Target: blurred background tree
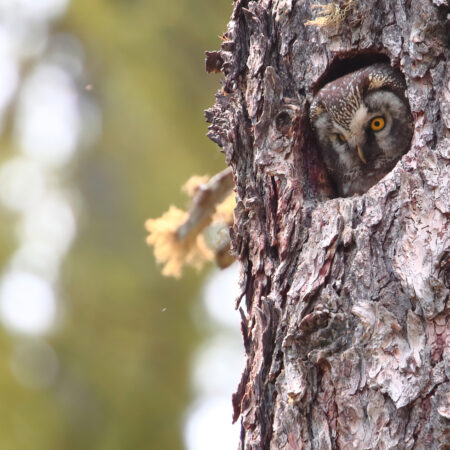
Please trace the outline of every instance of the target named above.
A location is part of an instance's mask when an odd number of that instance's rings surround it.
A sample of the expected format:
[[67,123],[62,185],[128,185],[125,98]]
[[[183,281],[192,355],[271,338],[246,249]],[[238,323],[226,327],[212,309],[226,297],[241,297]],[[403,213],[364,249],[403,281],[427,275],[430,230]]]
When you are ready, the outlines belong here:
[[[190,271],[181,281],[163,278],[145,241],[144,220],[159,216],[171,203],[186,206],[179,186],[193,174],[212,174],[225,167],[223,156],[207,138],[203,110],[212,104],[220,79],[204,72],[204,50],[216,49],[232,8],[229,1],[183,0],[168,3],[138,0],[45,0],[18,0],[0,2],[0,35],[5,36],[20,22],[25,36],[20,48],[30,50],[10,60],[16,62],[15,83],[5,104],[1,146],[0,189],[2,193],[0,249],[3,271],[0,301],[3,325],[0,337],[1,363],[0,449],[61,450],[80,449],[183,449],[182,426],[192,394],[190,387],[190,362],[195,348],[209,330],[196,326],[203,312],[196,309],[202,278]],[[33,153],[47,119],[45,107],[50,96],[45,92],[58,82],[76,95],[76,110],[80,117],[73,123],[67,120],[63,137],[80,128],[72,153],[63,162]],[[43,205],[54,192],[61,201],[41,214],[47,238],[56,234],[59,217],[54,211],[63,211],[62,230],[73,229],[60,264],[49,274],[47,267],[51,252],[31,252],[28,239],[36,238],[36,205]],[[43,96],[31,95],[31,105],[42,107],[36,114],[43,122],[34,122],[29,145],[26,141],[26,82],[45,73]],[[14,320],[26,317],[32,303],[42,315],[42,304],[33,297],[41,291],[51,311],[47,328],[21,329]],[[2,75],[8,62],[4,56],[0,68]],[[10,166],[18,157],[20,170]],[[48,13],[39,16],[39,3]],[[49,131],[51,144],[55,127]],[[16,206],[25,198],[25,206]]]

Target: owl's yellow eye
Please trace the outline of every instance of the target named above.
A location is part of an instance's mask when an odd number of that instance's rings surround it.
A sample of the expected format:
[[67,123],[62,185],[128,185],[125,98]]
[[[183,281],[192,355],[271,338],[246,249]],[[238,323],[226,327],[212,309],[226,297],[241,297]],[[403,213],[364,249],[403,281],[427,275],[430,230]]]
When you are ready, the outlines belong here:
[[376,117],[372,119],[370,123],[370,126],[373,131],[381,131],[385,126],[385,121],[383,117]]
[[338,139],[341,143],[345,143],[346,141],[346,139],[343,134],[337,134]]

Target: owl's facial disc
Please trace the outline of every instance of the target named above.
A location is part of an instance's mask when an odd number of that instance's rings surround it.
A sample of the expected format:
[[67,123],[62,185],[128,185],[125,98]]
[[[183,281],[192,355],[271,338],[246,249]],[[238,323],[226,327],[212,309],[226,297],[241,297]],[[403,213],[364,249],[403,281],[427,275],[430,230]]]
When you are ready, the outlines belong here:
[[355,112],[348,128],[345,133],[345,137],[350,151],[355,152],[362,163],[367,164],[369,160],[374,160],[379,153],[378,142],[385,134],[389,132],[391,125],[390,114],[383,115],[379,112],[370,111],[368,107],[364,104],[360,104],[358,108]]
[[344,136],[350,150],[356,153],[362,163],[367,164],[366,156],[364,151],[367,144],[367,125],[370,120],[372,115],[369,112],[367,108],[364,104],[360,104],[358,108],[355,112],[347,130],[337,135],[340,136]]

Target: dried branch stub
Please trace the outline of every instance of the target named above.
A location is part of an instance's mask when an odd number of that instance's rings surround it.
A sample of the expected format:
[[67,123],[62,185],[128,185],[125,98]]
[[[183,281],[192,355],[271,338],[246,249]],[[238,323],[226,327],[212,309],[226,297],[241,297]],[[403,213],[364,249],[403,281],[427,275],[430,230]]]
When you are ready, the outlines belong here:
[[182,189],[192,198],[191,205],[188,212],[182,210],[173,206],[158,219],[148,219],[145,225],[148,232],[147,244],[154,247],[155,257],[158,263],[163,264],[162,274],[166,276],[180,277],[184,266],[189,266],[200,269],[205,262],[215,259],[218,266],[222,268],[229,266],[234,260],[230,254],[230,240],[228,228],[232,224],[235,201],[231,171],[227,169],[210,178],[206,176],[193,176],[185,184]]

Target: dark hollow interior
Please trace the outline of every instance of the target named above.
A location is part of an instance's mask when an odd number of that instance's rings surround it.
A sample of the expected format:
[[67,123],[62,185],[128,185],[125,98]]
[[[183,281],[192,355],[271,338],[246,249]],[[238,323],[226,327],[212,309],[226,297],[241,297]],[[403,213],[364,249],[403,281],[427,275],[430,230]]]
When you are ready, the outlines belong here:
[[349,53],[336,56],[322,76],[319,77],[319,78],[312,88],[314,95],[324,86],[328,83],[337,79],[347,74],[376,63],[383,62],[390,63],[389,57],[381,53],[369,52],[361,53],[355,55]]

